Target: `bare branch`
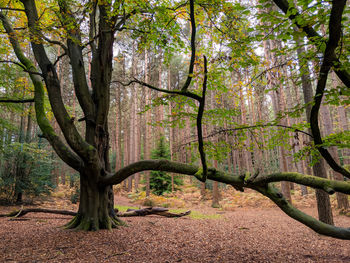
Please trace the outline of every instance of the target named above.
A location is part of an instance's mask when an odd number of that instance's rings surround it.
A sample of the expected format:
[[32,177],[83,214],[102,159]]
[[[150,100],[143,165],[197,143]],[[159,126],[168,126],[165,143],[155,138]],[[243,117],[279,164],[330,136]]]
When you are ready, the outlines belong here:
[[290,126],[278,124],[258,124],[260,125],[246,126],[238,127],[234,128],[222,129],[216,131],[205,137],[208,138],[214,136],[218,134],[227,132],[231,131],[235,131],[247,129],[251,129],[267,127],[280,127],[284,128],[291,129],[295,132],[303,133],[304,134],[312,138],[313,136],[310,134],[304,131],[297,129],[294,128]]
[[56,65],[60,60],[62,58],[68,54],[65,52],[64,53],[58,56],[53,64],[55,67]]
[[289,60],[285,62],[271,67],[263,71],[257,75],[253,77],[249,83],[247,85],[253,84],[252,83],[263,75],[272,70],[276,68],[282,67],[288,64],[288,62],[292,60],[291,58],[290,60]]
[[0,103],[29,103],[34,102],[34,98],[22,99],[13,99],[0,97]]
[[202,181],[205,182],[207,178],[207,169],[206,156],[204,150],[203,136],[202,125],[202,121],[205,105],[205,100],[207,85],[207,59],[205,55],[204,57],[204,77],[202,91],[202,95],[199,106],[197,116],[197,128],[198,146],[198,150],[200,154],[201,164],[202,162],[202,168],[203,170],[201,175],[198,174],[197,178],[201,178]]
[[123,86],[129,86],[134,83],[137,83],[141,85],[151,89],[154,90],[165,93],[170,94],[176,95],[180,95],[188,97],[196,100],[199,101],[201,100],[201,97],[196,94],[193,93],[188,91],[171,90],[163,89],[156,87],[150,84],[144,82],[135,78],[127,83],[123,83],[119,81],[113,81],[110,83],[117,83],[122,85]]
[[190,11],[191,31],[191,57],[190,62],[188,75],[185,83],[181,90],[183,91],[187,91],[188,88],[191,83],[193,74],[195,60],[196,50],[195,42],[196,36],[196,28],[194,10],[194,0],[190,0]]
[[10,60],[0,60],[0,63],[11,63],[16,65],[22,68],[24,72],[31,73],[29,74],[39,75],[41,76],[42,74],[38,72],[29,71],[24,65],[18,62]]
[[14,11],[25,12],[25,10],[24,9],[16,8],[2,7],[0,7],[0,10],[5,10]]
[[55,40],[51,40],[51,39],[43,35],[42,34],[43,39],[49,43],[51,44],[58,45],[61,47],[62,47],[62,48],[65,52],[66,53],[68,52],[68,48],[60,41]]
[[[261,128],[268,127],[280,127],[288,129],[292,129],[295,132],[302,133],[312,138],[314,137],[310,134],[304,131],[298,129],[292,128],[294,127],[284,125],[276,124],[261,124],[259,125],[247,126],[243,126],[234,128],[230,128],[215,130],[211,133],[206,136],[202,137],[205,139],[207,139],[215,136],[219,134],[225,133],[242,130],[249,129]],[[178,146],[181,146],[189,144],[197,141],[197,139],[195,140],[189,141],[181,144]],[[195,136],[190,136],[193,137]]]

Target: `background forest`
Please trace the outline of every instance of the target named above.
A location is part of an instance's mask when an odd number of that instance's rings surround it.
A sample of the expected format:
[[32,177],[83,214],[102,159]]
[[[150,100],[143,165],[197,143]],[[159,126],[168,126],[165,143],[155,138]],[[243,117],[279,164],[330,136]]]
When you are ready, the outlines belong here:
[[[299,28],[271,1],[202,1],[195,1],[195,39],[188,2],[184,1],[125,1],[125,10],[137,10],[120,29],[115,36],[113,70],[110,86],[110,108],[108,120],[110,147],[109,151],[112,170],[117,170],[139,160],[163,158],[184,163],[201,165],[201,156],[198,150],[198,144],[203,143],[208,165],[232,174],[272,174],[278,172],[295,172],[344,181],[342,174],[333,171],[320,156],[310,131],[310,116],[325,46],[324,40],[329,34],[329,22],[332,5],[328,2],[299,0],[295,2],[298,15],[295,19]],[[47,194],[61,183],[77,187],[79,179],[78,174],[58,158],[43,136],[36,122],[33,106],[33,86],[26,72],[18,65],[6,33],[2,28],[0,43],[0,187],[1,198],[11,202],[23,202],[23,196],[30,197]],[[346,169],[350,168],[349,91],[332,71],[329,76],[320,109],[319,120],[323,147],[329,151],[336,162]],[[82,135],[85,131],[84,115],[74,91],[73,74],[63,43],[65,36],[57,19],[53,16],[55,12],[54,1],[37,1],[44,38],[46,52],[54,63],[61,86],[62,97],[71,119]],[[181,175],[159,172],[142,172],[128,177],[121,185],[127,193],[144,191],[147,197],[152,192],[158,195],[176,191],[184,184],[192,184],[199,188],[203,198],[210,190],[213,207],[220,207],[220,191],[225,185],[209,180],[204,183],[194,179],[184,181]],[[203,142],[198,141],[198,102],[188,97],[158,92],[162,90],[174,91],[185,85],[190,76],[192,82],[190,87],[193,94],[201,94],[206,83],[205,106],[202,118]],[[345,69],[349,68],[350,7],[346,5],[342,17],[342,36],[336,54]],[[28,37],[24,19],[17,1],[2,1],[2,12],[11,17],[14,29],[24,38]],[[301,195],[307,195],[311,189],[289,182],[281,182],[278,186],[287,200],[293,201],[293,194],[300,191]],[[73,13],[82,19],[90,7],[87,1],[74,1]],[[349,209],[349,197],[345,194],[337,193],[337,207],[346,213]],[[87,44],[84,53],[85,72],[91,82],[91,52]],[[51,124],[57,133],[63,138],[52,112],[50,104],[46,98],[45,110]],[[320,38],[308,39],[301,28],[312,26]],[[22,42],[22,48],[28,57],[33,57],[28,42]],[[328,194],[324,194],[320,205],[330,207]],[[82,32],[82,43],[89,42],[88,30]],[[329,214],[322,219],[332,224]],[[189,66],[193,71],[188,73]]]

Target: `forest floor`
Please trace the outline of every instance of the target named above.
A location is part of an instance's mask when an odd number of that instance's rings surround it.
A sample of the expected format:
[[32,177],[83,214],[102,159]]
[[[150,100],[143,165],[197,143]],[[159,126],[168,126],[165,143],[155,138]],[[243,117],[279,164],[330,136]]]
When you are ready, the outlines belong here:
[[[22,220],[9,220],[9,218],[0,218],[0,262],[143,262],[202,262],[328,262],[350,262],[350,241],[345,241],[319,235],[303,225],[290,218],[277,208],[261,202],[255,201],[255,206],[250,205],[246,207],[236,206],[231,209],[216,209],[199,204],[183,208],[192,210],[194,216],[189,216],[178,218],[167,218],[153,215],[144,217],[123,218],[129,226],[109,231],[87,232],[65,230],[60,227],[68,222],[72,217],[50,214],[32,213],[24,216]],[[40,207],[53,207],[73,210],[77,207],[56,199],[50,201],[40,205]],[[334,212],[336,225],[350,227],[350,218]],[[131,203],[131,199],[124,196],[116,196],[116,202],[123,206],[135,206],[135,202]],[[316,215],[316,208],[303,205],[302,210],[314,216]],[[0,206],[0,215],[15,208],[13,207]]]

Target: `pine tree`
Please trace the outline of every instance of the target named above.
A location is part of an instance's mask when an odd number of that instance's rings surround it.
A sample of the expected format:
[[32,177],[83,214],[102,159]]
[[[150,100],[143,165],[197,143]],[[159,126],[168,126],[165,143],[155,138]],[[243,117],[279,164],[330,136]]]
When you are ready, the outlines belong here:
[[[153,193],[157,195],[162,195],[162,194],[167,192],[171,192],[172,188],[172,179],[170,174],[163,171],[152,171],[150,174],[150,188]],[[152,159],[166,159],[170,160],[170,151],[169,147],[166,143],[164,136],[161,136],[157,144],[157,146],[152,152]],[[174,176],[174,185],[181,185],[182,181],[178,176]]]

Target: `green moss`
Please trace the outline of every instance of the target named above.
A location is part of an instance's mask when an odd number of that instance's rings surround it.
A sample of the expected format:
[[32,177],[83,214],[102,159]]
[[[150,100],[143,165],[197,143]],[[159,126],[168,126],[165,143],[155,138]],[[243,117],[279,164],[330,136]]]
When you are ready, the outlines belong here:
[[[187,216],[193,219],[218,219],[222,218],[222,215],[216,214],[204,214],[198,211],[192,210],[191,209],[191,213]],[[124,212],[128,209],[139,209],[139,207],[125,206],[116,205],[115,208],[117,208],[120,212]],[[169,212],[174,213],[182,213],[187,211],[189,210],[183,209],[170,209]]]
[[119,226],[123,226],[127,227],[128,226],[126,222],[117,217],[115,218],[111,218],[112,222],[112,226],[113,228],[117,228]]
[[72,229],[76,227],[79,223],[81,219],[81,215],[77,214],[79,215],[74,216],[72,220],[62,227],[64,227],[66,229]]
[[114,208],[119,210],[120,212],[124,212],[128,209],[139,209],[139,207],[127,206],[115,205]]
[[[222,215],[218,214],[204,214],[200,212],[195,210],[191,210],[191,213],[187,216],[190,217],[192,219],[198,219],[196,220],[205,219],[221,219],[222,217]],[[185,209],[172,209],[168,211],[172,213],[182,213],[188,211]]]

